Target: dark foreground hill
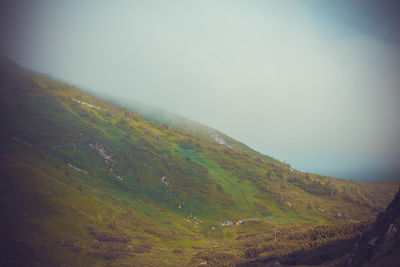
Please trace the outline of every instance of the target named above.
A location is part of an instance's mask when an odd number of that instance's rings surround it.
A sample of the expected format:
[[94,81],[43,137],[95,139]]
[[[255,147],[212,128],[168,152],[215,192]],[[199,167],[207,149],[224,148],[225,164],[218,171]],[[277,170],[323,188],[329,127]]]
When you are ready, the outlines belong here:
[[[6,58],[0,58],[0,188],[1,240],[0,265],[7,266],[142,266],[195,264],[211,250],[216,252],[230,244],[236,245],[239,240],[250,240],[253,233],[262,233],[267,244],[272,230],[282,231],[282,238],[289,238],[295,227],[323,225],[347,225],[343,229],[363,229],[358,223],[369,220],[385,208],[393,196],[399,182],[360,183],[297,171],[286,164],[259,153],[211,128],[183,129],[165,121],[161,122],[145,119],[136,113],[97,98],[66,84],[24,69]],[[233,249],[234,258],[250,257],[257,258],[265,255],[265,251]],[[236,226],[219,226],[222,221],[242,222]],[[347,233],[335,235],[332,240],[354,237]]]
[[400,190],[394,198],[384,213],[380,213],[372,227],[372,229],[363,235],[362,239],[352,253],[346,263],[346,267],[356,267],[363,266],[368,267],[377,266],[393,267],[400,266]]

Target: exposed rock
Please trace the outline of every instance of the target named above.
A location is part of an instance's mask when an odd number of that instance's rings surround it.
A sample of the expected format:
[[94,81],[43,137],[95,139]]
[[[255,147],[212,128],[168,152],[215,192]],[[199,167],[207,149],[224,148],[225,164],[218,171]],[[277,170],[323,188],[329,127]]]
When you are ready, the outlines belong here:
[[171,189],[173,188],[171,183],[166,176],[162,176],[160,180],[162,183]]
[[83,173],[87,174],[89,173],[85,170],[79,168],[69,163],[68,164],[67,163],[68,167],[73,169],[79,172],[83,172]]
[[96,151],[98,155],[102,157],[105,161],[107,165],[110,165],[110,161],[112,161],[112,156],[110,155],[111,151],[112,150],[108,149],[103,145],[96,142],[97,143],[91,144],[93,143],[89,143],[89,146]]
[[115,176],[118,180],[123,181],[125,180],[121,177],[122,176],[117,175]]
[[227,143],[226,140],[215,131],[214,130],[210,130],[210,137],[215,140],[218,144],[227,146],[228,148],[232,150],[234,149],[233,146]]
[[385,233],[385,240],[388,240],[392,238],[397,232],[399,228],[399,226],[394,224],[390,224],[389,228]]
[[82,105],[86,105],[85,106],[99,110],[100,110],[100,107],[93,104],[92,104],[82,101],[72,98],[72,102],[73,101]]

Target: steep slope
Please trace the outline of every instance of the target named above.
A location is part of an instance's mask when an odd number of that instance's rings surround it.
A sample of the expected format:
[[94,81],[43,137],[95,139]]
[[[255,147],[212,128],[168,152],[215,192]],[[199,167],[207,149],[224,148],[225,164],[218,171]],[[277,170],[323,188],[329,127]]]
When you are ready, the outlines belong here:
[[283,163],[258,153],[235,141],[225,142],[142,118],[138,114],[101,100],[66,84],[23,69],[8,59],[0,58],[1,116],[0,135],[1,215],[2,264],[11,266],[56,265],[67,263],[83,266],[95,264],[152,264],[175,265],[187,262],[198,252],[236,238],[240,235],[236,228],[218,227],[222,220],[259,221],[255,227],[250,223],[240,231],[251,232],[277,224],[320,223],[333,223],[368,219],[386,206],[394,193],[394,184],[398,185],[398,181],[375,183],[360,183],[300,172]]
[[400,265],[400,190],[395,196],[393,200],[387,208],[385,212],[379,214],[371,230],[363,235],[362,239],[350,256],[347,262],[346,266],[351,267],[366,266],[379,266],[394,267]]

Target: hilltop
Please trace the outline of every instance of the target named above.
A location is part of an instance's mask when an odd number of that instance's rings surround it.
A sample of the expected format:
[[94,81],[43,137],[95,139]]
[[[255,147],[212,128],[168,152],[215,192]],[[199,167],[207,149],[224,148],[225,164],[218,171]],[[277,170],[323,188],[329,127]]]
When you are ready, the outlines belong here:
[[[372,219],[378,212],[383,211],[394,195],[400,181],[363,183],[297,171],[287,164],[258,152],[214,129],[189,121],[172,119],[168,116],[154,117],[117,106],[67,84],[22,68],[10,60],[0,58],[1,120],[0,134],[1,216],[2,263],[15,266],[60,265],[67,263],[80,266],[133,264],[140,265],[171,265],[195,263],[211,248],[221,248],[234,243],[237,238],[261,231],[267,235],[275,228],[286,229],[303,226],[359,224]],[[243,223],[237,226],[221,227],[220,223],[226,220]],[[238,254],[246,252],[239,250],[231,250]]]

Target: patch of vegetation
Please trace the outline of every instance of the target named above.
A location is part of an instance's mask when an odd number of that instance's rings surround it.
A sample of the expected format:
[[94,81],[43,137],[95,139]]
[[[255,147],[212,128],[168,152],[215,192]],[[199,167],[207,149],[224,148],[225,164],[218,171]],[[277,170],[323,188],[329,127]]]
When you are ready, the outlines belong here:
[[283,264],[296,265],[318,265],[343,256],[352,250],[356,241],[360,239],[360,235],[370,227],[370,223],[355,223],[357,224],[324,225],[313,227],[306,226],[298,227],[278,227],[269,231],[255,233],[238,236],[237,241],[228,247],[223,246],[217,250],[213,249],[198,253],[192,259],[190,265],[195,266],[202,262],[206,261],[213,266],[264,266],[269,263],[277,261]]

